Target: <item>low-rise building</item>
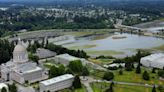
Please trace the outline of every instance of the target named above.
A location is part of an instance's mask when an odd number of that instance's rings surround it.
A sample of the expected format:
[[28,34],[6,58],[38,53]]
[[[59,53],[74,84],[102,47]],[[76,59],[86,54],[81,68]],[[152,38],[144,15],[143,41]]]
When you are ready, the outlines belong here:
[[43,81],[39,83],[40,88],[40,92],[47,92],[48,91],[53,92],[61,90],[67,88],[71,87],[74,80],[74,76],[71,74],[67,74],[60,76],[47,80]]
[[162,53],[158,53],[156,54],[152,54],[148,56],[141,58],[141,64],[146,67],[157,68],[163,69],[164,65],[164,54]]
[[36,51],[35,55],[36,55],[40,58],[38,59],[43,59],[52,57],[56,56],[56,53],[47,49],[42,48],[38,48]]

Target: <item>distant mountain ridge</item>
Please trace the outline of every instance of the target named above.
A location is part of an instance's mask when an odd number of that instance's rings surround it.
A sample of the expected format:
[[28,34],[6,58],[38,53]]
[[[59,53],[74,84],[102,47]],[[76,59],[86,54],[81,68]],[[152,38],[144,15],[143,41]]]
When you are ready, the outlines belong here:
[[50,2],[57,1],[61,2],[61,1],[65,2],[74,1],[84,1],[88,2],[86,1],[91,2],[101,2],[99,1],[104,2],[110,1],[109,2],[111,1],[114,2],[122,1],[120,2],[127,2],[140,1],[149,1],[147,2],[152,1],[163,1],[161,0],[0,0],[0,2]]

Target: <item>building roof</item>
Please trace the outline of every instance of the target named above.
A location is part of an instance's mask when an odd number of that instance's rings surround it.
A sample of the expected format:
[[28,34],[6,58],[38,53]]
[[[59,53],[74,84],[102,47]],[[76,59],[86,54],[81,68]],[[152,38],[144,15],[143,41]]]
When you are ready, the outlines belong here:
[[21,52],[26,52],[26,47],[22,45],[22,43],[19,37],[18,42],[18,44],[16,45],[14,49],[14,53]]
[[73,78],[75,77],[71,74],[66,74],[64,75],[60,75],[62,76],[55,77],[51,79],[40,82],[42,84],[47,85],[45,86],[49,85],[63,81],[69,79]]
[[60,58],[70,61],[81,60],[79,58],[72,56],[68,54],[62,54],[55,57]]
[[147,66],[159,68],[163,68],[164,66],[164,54],[162,53],[158,53],[156,54],[152,54],[148,56],[141,58],[141,63],[144,64],[150,64],[148,65]]
[[22,74],[29,73],[33,72],[38,71],[43,69],[39,67],[35,64],[37,63],[28,62],[23,64],[18,65],[16,69],[14,70],[17,71],[17,72]]
[[143,59],[153,61],[157,61],[164,62],[163,59],[164,61],[164,54],[162,53],[158,53],[156,54],[152,54],[148,56],[141,58]]
[[45,58],[53,57],[57,54],[56,53],[47,49],[39,48],[38,48],[36,52],[36,54],[40,59]]
[[26,52],[26,49],[23,45],[19,44],[15,46],[14,51],[15,52]]

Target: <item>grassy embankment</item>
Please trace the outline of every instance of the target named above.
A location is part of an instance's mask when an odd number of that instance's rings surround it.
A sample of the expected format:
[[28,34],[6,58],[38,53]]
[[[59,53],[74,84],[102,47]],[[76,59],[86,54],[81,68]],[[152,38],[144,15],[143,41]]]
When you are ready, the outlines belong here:
[[[152,88],[139,86],[135,87],[137,86],[133,86],[125,85],[115,84],[114,87],[114,92],[151,92]],[[105,90],[105,89],[109,88],[110,84],[108,83],[99,83],[93,82],[95,83],[91,83],[91,86],[93,90],[93,92],[104,92]]]

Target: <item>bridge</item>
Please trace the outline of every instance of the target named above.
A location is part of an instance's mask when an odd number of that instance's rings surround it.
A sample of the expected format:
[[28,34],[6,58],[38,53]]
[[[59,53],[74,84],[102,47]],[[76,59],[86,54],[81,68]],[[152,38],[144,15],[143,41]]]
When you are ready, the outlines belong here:
[[123,30],[127,31],[127,30],[139,32],[147,32],[147,30],[145,29],[136,27],[123,25],[121,24],[115,24],[115,28],[119,29],[125,31]]

